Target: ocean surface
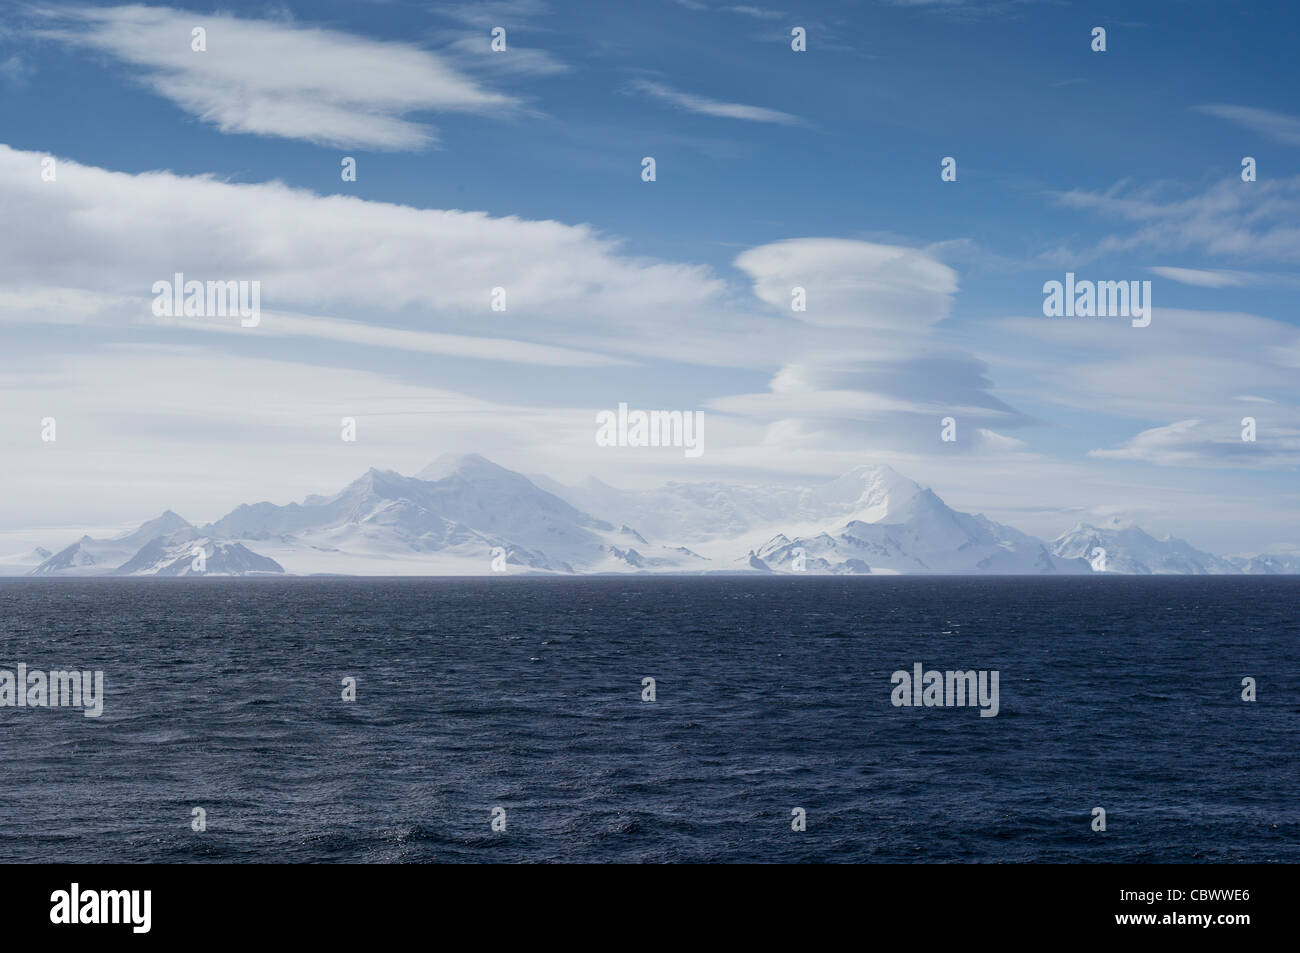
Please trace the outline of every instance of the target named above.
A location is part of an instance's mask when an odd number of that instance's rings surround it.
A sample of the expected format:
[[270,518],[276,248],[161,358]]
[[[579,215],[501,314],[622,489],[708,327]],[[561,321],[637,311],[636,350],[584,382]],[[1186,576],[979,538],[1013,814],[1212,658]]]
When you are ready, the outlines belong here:
[[[0,580],[0,668],[103,670],[106,706],[97,720],[71,708],[0,708],[0,861],[106,862],[1005,862],[1300,862],[1300,577],[1103,577],[647,578]],[[998,670],[1000,714],[981,718],[977,707],[893,707],[891,674],[920,662],[927,669]],[[1241,681],[1256,678],[1258,701],[1243,702]],[[1091,830],[1093,807],[1107,810],[1105,833]],[[343,678],[356,678],[356,701],[341,700]],[[193,808],[205,809],[207,830],[192,831]],[[792,831],[793,808],[806,811],[806,831]],[[655,678],[655,701],[642,701],[645,677]],[[505,831],[491,829],[496,807],[504,809]]]

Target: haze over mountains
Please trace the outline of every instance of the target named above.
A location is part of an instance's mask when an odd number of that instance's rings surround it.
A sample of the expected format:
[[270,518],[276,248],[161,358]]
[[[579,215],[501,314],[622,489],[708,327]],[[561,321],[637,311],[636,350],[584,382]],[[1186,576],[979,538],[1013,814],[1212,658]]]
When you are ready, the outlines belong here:
[[1049,543],[992,520],[950,509],[939,496],[884,465],[861,466],[832,481],[803,488],[716,483],[670,483],[654,490],[623,491],[593,479],[575,488],[511,471],[477,455],[443,457],[412,477],[372,468],[333,496],[309,496],[300,503],[242,505],[212,524],[197,527],[169,510],[126,535],[101,541],[87,536],[61,548],[2,558],[0,565],[36,576],[328,574],[387,575],[479,575],[495,573],[721,572],[843,574],[952,573],[1052,574],[1125,573],[1137,574],[1300,573],[1300,559],[1284,555],[1220,558],[1173,538],[1158,540],[1136,527],[1078,525]]

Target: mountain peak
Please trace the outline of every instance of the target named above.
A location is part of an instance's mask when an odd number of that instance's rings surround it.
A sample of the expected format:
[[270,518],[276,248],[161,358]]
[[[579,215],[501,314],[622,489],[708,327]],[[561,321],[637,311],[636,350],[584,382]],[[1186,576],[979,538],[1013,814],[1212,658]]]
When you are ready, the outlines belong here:
[[823,503],[848,505],[852,510],[851,518],[867,523],[894,521],[900,517],[908,507],[924,491],[917,483],[900,474],[887,464],[875,463],[858,466],[842,476],[815,489],[814,494]]
[[900,474],[889,465],[885,463],[870,463],[860,465],[847,472],[846,476],[872,479],[902,478]]
[[346,499],[355,501],[360,500],[399,498],[404,495],[405,485],[409,479],[392,470],[383,470],[371,467],[327,502],[333,502]]
[[490,472],[508,472],[503,468],[477,453],[462,454],[444,453],[416,474],[413,478],[429,482],[436,482],[457,473],[478,474]]
[[157,517],[143,523],[135,530],[116,538],[115,542],[137,547],[158,537],[170,535],[182,531],[191,531],[195,528],[186,520],[172,510],[168,509]]

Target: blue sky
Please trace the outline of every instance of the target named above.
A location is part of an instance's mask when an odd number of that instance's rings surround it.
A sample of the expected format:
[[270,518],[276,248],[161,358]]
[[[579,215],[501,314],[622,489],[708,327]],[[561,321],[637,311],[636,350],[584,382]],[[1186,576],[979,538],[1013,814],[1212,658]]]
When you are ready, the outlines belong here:
[[[8,406],[0,430],[9,461],[0,525],[13,529],[145,519],[168,505],[194,520],[212,519],[239,502],[331,491],[370,465],[412,472],[442,451],[478,451],[522,471],[631,484],[676,479],[811,480],[883,459],[964,507],[1049,537],[1079,520],[1129,519],[1227,553],[1300,547],[1300,325],[1293,302],[1300,283],[1300,118],[1292,4],[899,2],[757,6],[682,0],[630,4],[509,1],[477,4],[327,2],[176,7],[5,3],[0,26],[0,198],[7,225],[0,280],[0,391]],[[708,449],[702,458],[594,446],[594,412],[619,404],[706,412]],[[149,286],[177,270],[192,278],[260,280],[266,314],[257,329],[218,319],[154,320]],[[1042,284],[1069,271],[1097,280],[1151,280],[1156,314],[1146,329],[1116,318],[1044,318]],[[792,284],[808,288],[809,313],[795,317],[787,305]],[[338,441],[340,415],[361,421],[355,445]],[[41,444],[35,420],[57,418],[58,442]],[[490,287],[508,290],[504,314],[485,307]],[[1260,421],[1255,444],[1238,439],[1244,414]],[[937,439],[944,415],[959,421],[955,445]],[[341,157],[357,158],[357,182],[340,180]],[[1257,159],[1258,181],[1241,182],[1241,157]],[[41,158],[57,157],[57,181],[40,181]],[[942,157],[957,159],[957,182],[940,182]],[[488,49],[493,26],[506,28],[506,52]],[[656,158],[657,181],[641,181],[641,157]],[[191,27],[207,30],[207,51],[190,49]],[[807,30],[807,52],[790,50],[794,26]],[[1094,26],[1107,29],[1105,53],[1089,48]]]

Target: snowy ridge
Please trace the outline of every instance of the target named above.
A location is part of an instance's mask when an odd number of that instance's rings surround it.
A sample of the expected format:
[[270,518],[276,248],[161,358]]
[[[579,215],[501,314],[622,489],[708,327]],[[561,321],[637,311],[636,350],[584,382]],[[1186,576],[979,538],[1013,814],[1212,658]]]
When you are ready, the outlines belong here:
[[963,573],[1047,574],[1128,573],[1136,574],[1287,573],[1300,571],[1300,559],[1279,554],[1220,558],[1174,538],[1156,539],[1135,526],[1078,524],[1049,544],[985,517],[952,510],[938,495],[884,465],[863,465],[829,482],[803,487],[674,482],[650,491],[623,491],[593,479],[577,487],[522,475],[474,454],[441,457],[412,477],[372,468],[333,495],[310,495],[300,503],[242,505],[207,526],[195,527],[170,510],[125,535],[104,541],[85,536],[61,549],[0,558],[35,575],[192,575],[195,547],[202,549],[204,574],[485,575],[504,571],[549,573],[714,572],[831,574]]
[[1052,552],[1060,558],[1091,559],[1093,571],[1133,574],[1229,574],[1242,571],[1229,561],[1196,549],[1184,541],[1173,537],[1158,541],[1137,526],[1124,525],[1116,521],[1115,525],[1105,528],[1079,523],[1052,542]]

